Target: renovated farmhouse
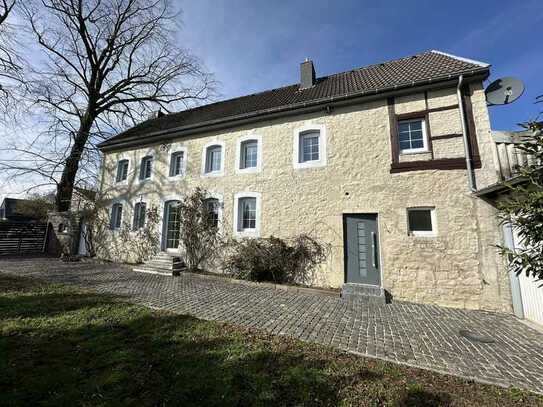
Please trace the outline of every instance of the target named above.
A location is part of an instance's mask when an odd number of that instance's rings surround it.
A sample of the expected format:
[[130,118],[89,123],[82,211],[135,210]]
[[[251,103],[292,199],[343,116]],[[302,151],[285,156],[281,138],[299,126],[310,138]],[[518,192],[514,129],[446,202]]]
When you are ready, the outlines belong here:
[[[104,156],[101,177],[100,194],[107,199],[110,223],[109,242],[112,246],[124,222],[136,228],[145,222],[145,209],[157,207],[161,217],[161,247],[164,252],[176,252],[179,244],[176,204],[184,194],[200,185],[210,192],[209,207],[224,230],[240,238],[275,236],[286,237],[308,232],[331,244],[332,250],[326,262],[321,265],[314,286],[343,288],[345,293],[386,291],[395,299],[457,307],[511,312],[510,278],[495,246],[503,241],[494,206],[477,196],[476,191],[499,182],[483,82],[490,74],[490,65],[436,51],[432,51],[324,77],[317,77],[312,60],[301,63],[299,83],[150,119],[100,144]],[[98,253],[103,257],[130,262],[131,254],[128,249],[113,256],[107,250]]]

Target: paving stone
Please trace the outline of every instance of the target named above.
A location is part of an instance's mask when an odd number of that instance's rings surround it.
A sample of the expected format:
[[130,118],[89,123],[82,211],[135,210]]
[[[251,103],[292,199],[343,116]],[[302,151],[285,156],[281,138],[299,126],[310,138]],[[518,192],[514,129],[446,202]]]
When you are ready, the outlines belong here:
[[[403,302],[384,305],[358,301],[345,301],[340,298],[308,291],[278,290],[268,286],[233,284],[226,279],[212,279],[190,273],[175,277],[133,272],[128,266],[88,262],[64,263],[54,259],[35,259],[0,259],[0,272],[44,279],[56,283],[70,284],[98,292],[119,295],[132,302],[194,316],[202,319],[228,322],[236,325],[247,326],[277,334],[285,334],[304,340],[337,347],[342,349],[424,368],[434,369],[501,385],[511,385],[543,393],[543,356],[537,352],[543,342],[543,334],[522,323],[513,316],[489,312],[455,309]],[[493,338],[496,342],[488,344],[473,342],[459,334],[463,328]]]

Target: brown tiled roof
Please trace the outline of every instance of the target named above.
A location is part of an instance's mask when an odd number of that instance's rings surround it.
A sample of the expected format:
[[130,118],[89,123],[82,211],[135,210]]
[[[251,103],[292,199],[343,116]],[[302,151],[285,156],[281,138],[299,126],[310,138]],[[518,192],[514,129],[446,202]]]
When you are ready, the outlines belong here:
[[126,140],[174,129],[181,128],[179,134],[185,129],[211,123],[267,113],[287,108],[294,108],[311,103],[325,102],[331,99],[362,95],[366,93],[376,93],[400,87],[415,86],[430,81],[446,80],[464,74],[488,71],[489,65],[435,51],[429,51],[420,54],[319,78],[312,88],[303,89],[297,84],[210,104],[166,115],[145,121],[105,141],[100,147],[113,147],[118,143]]

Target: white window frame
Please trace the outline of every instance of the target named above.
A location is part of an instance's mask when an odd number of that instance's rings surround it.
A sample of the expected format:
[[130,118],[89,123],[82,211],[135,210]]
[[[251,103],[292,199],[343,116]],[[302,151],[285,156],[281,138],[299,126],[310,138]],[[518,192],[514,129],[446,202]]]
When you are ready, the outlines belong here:
[[[262,167],[262,156],[263,158],[262,149],[262,137],[259,135],[250,134],[245,136],[239,137],[236,144],[236,159],[235,163],[236,173],[240,174],[253,173],[257,173],[261,171]],[[242,152],[243,143],[247,141],[251,141],[253,140],[257,142],[257,163],[256,167],[244,168],[239,168],[241,167],[243,155]]]
[[[142,156],[139,161],[139,167],[137,173],[137,177],[138,181],[142,183],[151,181],[153,179],[154,175],[155,158],[154,155],[149,153]],[[150,158],[151,160],[151,173],[149,177],[141,179],[140,176],[141,172],[142,164],[144,158]]]
[[[405,119],[400,119],[397,121],[398,135],[398,141],[397,139],[398,146],[398,150],[400,155],[418,154],[423,153],[428,153],[429,151],[428,135],[427,130],[427,125],[426,120],[423,116],[419,118]],[[423,148],[417,148],[402,150],[400,146],[400,134],[399,127],[400,123],[406,123],[417,122],[419,121],[421,122],[421,126],[423,138]]]
[[[420,237],[436,237],[438,233],[437,228],[437,223],[436,212],[435,207],[409,207],[406,212],[407,218],[407,228],[409,236]],[[415,231],[411,230],[409,222],[409,211],[430,211],[432,230],[430,231]]]
[[[114,179],[116,184],[120,185],[129,183],[128,182],[129,175],[130,169],[130,159],[126,157],[119,157],[116,162]],[[126,179],[118,181],[117,182],[117,178],[119,167],[119,163],[122,161],[127,161],[128,165],[127,166],[127,174]]]
[[[123,225],[123,220],[126,214],[126,207],[125,202],[117,200],[112,202],[111,205],[109,212],[109,230],[113,232],[116,232],[121,230]],[[120,205],[122,209],[121,210],[121,216],[120,223],[119,227],[115,226],[112,225],[113,207],[114,209],[115,205]]]
[[[181,178],[184,178],[186,175],[187,164],[188,158],[188,151],[186,147],[182,146],[180,147],[176,147],[171,149],[171,152],[168,152],[168,158],[169,156],[167,172],[168,170],[168,178],[169,180],[173,180]],[[179,153],[183,152],[183,159],[181,171],[181,174],[170,176],[170,171],[172,154]]]
[[[213,141],[205,144],[202,151],[202,158],[201,175],[204,177],[209,177],[224,176],[225,157],[226,159],[225,148],[225,143],[222,141]],[[215,146],[221,146],[221,163],[219,171],[206,172],[207,165],[207,152],[209,148]]]
[[[325,166],[327,163],[327,137],[325,124],[307,124],[294,130],[293,135],[293,168],[298,169],[313,168]],[[319,132],[319,159],[310,161],[300,162],[300,139],[303,134],[311,131],[315,132]]]
[[[234,213],[233,232],[235,236],[242,237],[260,237],[261,213],[261,193],[255,192],[239,192],[234,195]],[[249,229],[239,230],[238,226],[239,222],[239,201],[244,198],[256,198],[256,214],[255,229]]]

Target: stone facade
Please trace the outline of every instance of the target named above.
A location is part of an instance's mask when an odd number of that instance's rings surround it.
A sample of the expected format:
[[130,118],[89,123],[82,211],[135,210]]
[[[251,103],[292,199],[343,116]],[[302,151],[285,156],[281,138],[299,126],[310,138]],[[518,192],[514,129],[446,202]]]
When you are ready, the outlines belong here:
[[80,228],[80,220],[79,215],[75,212],[68,211],[66,212],[55,212],[53,211],[48,213],[48,217],[47,221],[49,225],[47,251],[51,255],[72,255],[77,254],[77,250]]
[[[312,233],[331,244],[332,252],[318,274],[317,286],[340,287],[344,282],[344,254],[343,215],[357,213],[378,214],[383,287],[396,299],[466,308],[510,311],[511,303],[507,276],[494,246],[502,240],[493,208],[473,195],[469,190],[466,170],[426,170],[391,173],[391,132],[387,99],[382,99],[325,112],[294,116],[260,122],[256,124],[180,138],[167,144],[107,153],[104,158],[101,193],[109,202],[124,202],[123,218],[131,223],[133,204],[142,200],[162,211],[165,201],[179,198],[197,186],[204,187],[222,202],[222,225],[228,233],[233,230],[234,195],[240,192],[255,192],[261,195],[260,236],[290,237],[300,233]],[[427,114],[427,124],[433,141],[434,159],[465,157],[462,137],[438,138],[462,132],[455,87],[395,98],[395,114],[404,114],[439,108],[446,109]],[[496,182],[489,121],[482,84],[471,84],[473,112],[482,167],[475,172],[479,188]],[[326,132],[326,164],[315,168],[293,168],[293,139],[298,130],[320,125]],[[262,162],[261,171],[240,174],[235,168],[238,139],[248,135],[258,136],[262,142],[259,152]],[[407,228],[407,210],[411,207],[435,207],[438,235],[432,238],[409,236]],[[224,175],[211,177],[202,175],[203,148],[210,142],[224,143]],[[181,148],[186,149],[186,174],[181,177],[169,177],[169,156]],[[139,162],[146,155],[154,156],[153,177],[143,182],[138,180]],[[129,158],[128,180],[123,183],[114,183],[117,161]],[[416,160],[430,160],[432,156],[422,153]],[[116,232],[111,232],[109,238],[114,245]],[[130,260],[129,252],[121,260]]]

